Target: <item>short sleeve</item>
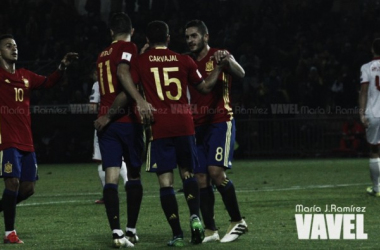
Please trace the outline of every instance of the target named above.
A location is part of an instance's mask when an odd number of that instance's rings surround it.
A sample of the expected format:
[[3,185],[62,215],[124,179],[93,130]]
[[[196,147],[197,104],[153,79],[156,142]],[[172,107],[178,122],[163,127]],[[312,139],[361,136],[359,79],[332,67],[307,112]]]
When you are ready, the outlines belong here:
[[369,67],[365,67],[368,65],[364,65],[361,67],[361,71],[360,82],[361,84],[365,83],[369,83],[369,74],[367,68]]
[[196,64],[192,58],[186,55],[186,57],[185,55],[189,68],[189,84],[192,85],[197,85],[203,82],[203,78],[201,74],[198,69],[197,65]]

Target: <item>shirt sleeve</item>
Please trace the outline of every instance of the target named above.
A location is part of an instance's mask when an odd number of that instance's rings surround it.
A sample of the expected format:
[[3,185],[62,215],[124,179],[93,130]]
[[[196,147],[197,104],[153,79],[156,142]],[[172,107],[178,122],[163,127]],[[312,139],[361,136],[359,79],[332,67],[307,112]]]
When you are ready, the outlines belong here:
[[123,63],[127,63],[129,66],[131,63],[132,59],[136,57],[137,55],[137,48],[135,44],[133,43],[125,43],[120,49],[119,62],[118,64]]
[[360,82],[362,84],[369,83],[369,76],[366,65],[364,65],[361,67],[361,71]]
[[53,86],[59,82],[63,74],[61,71],[57,70],[56,71],[49,75],[48,77],[39,75],[33,72],[29,71],[27,71],[28,73],[32,89],[33,88],[48,88]]
[[199,71],[197,66],[193,59],[188,56],[185,56],[188,62],[189,68],[189,78],[188,76],[189,84],[192,85],[197,85],[203,82],[204,79]]

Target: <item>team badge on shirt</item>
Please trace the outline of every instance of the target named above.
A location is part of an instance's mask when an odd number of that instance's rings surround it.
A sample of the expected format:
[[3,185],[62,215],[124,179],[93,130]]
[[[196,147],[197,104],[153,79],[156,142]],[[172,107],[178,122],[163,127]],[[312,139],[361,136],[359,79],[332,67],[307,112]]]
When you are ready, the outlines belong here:
[[22,78],[22,79],[24,83],[26,88],[30,87],[29,86],[29,82],[28,79]]
[[207,63],[206,61],[206,66],[205,71],[207,71],[208,72],[213,70],[214,68],[213,61],[208,61]]
[[4,166],[4,172],[10,174],[8,173],[12,173],[12,167],[13,165],[8,161]]

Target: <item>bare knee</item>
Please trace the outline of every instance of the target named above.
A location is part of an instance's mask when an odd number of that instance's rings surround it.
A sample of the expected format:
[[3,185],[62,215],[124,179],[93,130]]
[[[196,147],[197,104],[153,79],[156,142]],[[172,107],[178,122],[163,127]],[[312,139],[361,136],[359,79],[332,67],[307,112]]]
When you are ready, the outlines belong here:
[[207,175],[207,174],[202,173],[199,173],[195,174],[195,176],[198,182],[199,188],[203,188],[207,187],[210,183],[209,179]]
[[5,188],[9,190],[14,192],[18,192],[20,184],[20,183],[18,178],[5,178],[4,182],[5,184]]
[[210,177],[213,182],[216,186],[219,186],[226,180],[226,176],[224,168],[219,166],[209,166],[208,168]]
[[20,185],[19,189],[19,193],[24,197],[26,198],[32,196],[34,194],[35,190],[35,182],[21,182]]

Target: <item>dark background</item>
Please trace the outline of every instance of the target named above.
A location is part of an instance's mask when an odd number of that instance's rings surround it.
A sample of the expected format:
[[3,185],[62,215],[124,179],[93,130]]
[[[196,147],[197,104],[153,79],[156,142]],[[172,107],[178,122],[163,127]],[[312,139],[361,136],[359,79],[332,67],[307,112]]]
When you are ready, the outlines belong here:
[[[105,1],[95,0],[80,1],[66,0],[0,0],[0,33],[10,33],[14,35],[19,49],[18,67],[24,67],[40,74],[47,75],[55,69],[66,52],[75,51],[80,54],[80,59],[68,69],[67,80],[62,84],[51,89],[34,91],[31,105],[63,105],[87,103],[93,81],[90,74],[99,52],[111,42],[106,20],[112,12],[123,10],[130,15],[135,31],[132,40],[140,49],[145,42],[144,29],[150,20],[163,20],[169,24],[171,39],[170,48],[180,53],[186,52],[184,29],[186,22],[193,19],[202,19],[210,29],[210,46],[228,49],[246,70],[246,78],[233,81],[232,99],[237,121],[237,141],[239,145],[235,154],[237,158],[312,157],[352,156],[356,157],[366,155],[367,148],[362,131],[356,131],[355,139],[360,141],[359,147],[342,148],[343,128],[344,124],[358,119],[357,105],[359,85],[360,66],[372,59],[370,47],[373,39],[379,37],[380,1],[356,0],[267,0],[263,1],[201,0],[184,1],[178,0],[143,0],[133,1],[110,0],[108,9],[104,7]],[[32,114],[35,145],[40,162],[91,161],[94,114],[37,114]],[[274,105],[297,108],[297,112],[286,110],[280,114],[274,111]]]

